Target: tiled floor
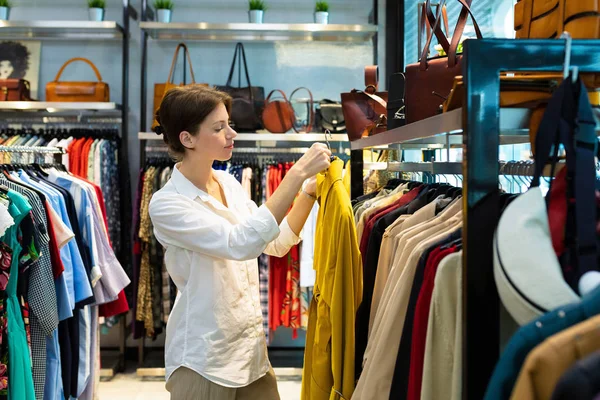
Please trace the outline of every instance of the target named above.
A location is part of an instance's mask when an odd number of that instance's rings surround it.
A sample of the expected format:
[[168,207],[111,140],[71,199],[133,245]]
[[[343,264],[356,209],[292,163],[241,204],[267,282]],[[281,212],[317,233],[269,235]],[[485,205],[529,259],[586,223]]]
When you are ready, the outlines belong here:
[[[99,400],[169,400],[169,395],[165,388],[165,384],[163,380],[152,379],[154,380],[143,379],[136,376],[134,371],[129,373],[119,374],[110,381],[106,382],[101,382],[99,388]],[[281,400],[300,400],[301,378],[297,370],[284,369],[286,370],[280,370],[276,369],[275,371],[278,378]]]

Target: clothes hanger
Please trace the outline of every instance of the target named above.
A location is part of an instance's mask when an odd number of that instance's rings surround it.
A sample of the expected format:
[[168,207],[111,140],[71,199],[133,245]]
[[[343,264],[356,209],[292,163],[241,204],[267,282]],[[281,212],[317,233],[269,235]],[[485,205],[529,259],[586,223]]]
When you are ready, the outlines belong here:
[[[330,138],[333,139],[332,136],[331,132],[327,129],[325,129],[325,138],[327,146],[330,151],[332,151],[331,148],[329,141]],[[330,161],[333,162],[336,158],[333,154],[330,157]]]
[[565,40],[565,56],[563,66],[563,79],[567,79],[570,75],[572,83],[574,83],[578,80],[578,76],[579,68],[576,66],[571,66],[571,57],[572,37],[570,33],[565,31],[561,34],[560,38]]

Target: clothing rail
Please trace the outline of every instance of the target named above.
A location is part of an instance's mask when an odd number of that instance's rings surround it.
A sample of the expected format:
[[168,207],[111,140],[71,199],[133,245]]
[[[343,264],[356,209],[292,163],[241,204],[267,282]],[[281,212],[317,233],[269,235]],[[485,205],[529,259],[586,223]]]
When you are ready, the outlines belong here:
[[[363,165],[364,170],[385,170],[393,172],[404,172],[408,173],[415,172],[427,172],[436,175],[462,175],[462,171],[463,164],[459,162],[365,162]],[[499,161],[499,174],[506,176],[533,176],[535,164],[531,161],[507,161],[509,162]],[[551,166],[546,166],[543,171],[542,176],[549,177],[553,174]],[[564,163],[558,163],[554,171],[554,175],[564,167]]]
[[39,146],[41,147],[31,146],[0,146],[0,152],[19,153],[38,153],[43,154],[41,153],[48,154],[64,154],[67,152],[63,148],[55,147],[45,147]]

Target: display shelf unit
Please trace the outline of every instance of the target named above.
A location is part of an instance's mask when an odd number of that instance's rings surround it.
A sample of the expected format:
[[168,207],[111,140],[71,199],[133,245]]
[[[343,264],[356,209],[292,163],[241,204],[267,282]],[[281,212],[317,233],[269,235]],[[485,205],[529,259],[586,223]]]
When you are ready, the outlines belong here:
[[24,21],[0,20],[0,39],[23,40],[42,40],[46,39],[59,40],[120,40],[129,33],[124,28],[116,22],[112,21],[48,21],[44,20],[34,21]]
[[[124,265],[131,262],[130,240],[131,202],[131,187],[129,177],[128,157],[129,61],[130,20],[138,20],[138,13],[130,4],[130,0],[122,0],[122,24],[112,21],[93,22],[89,21],[32,20],[0,20],[0,40],[26,40],[67,41],[89,43],[100,46],[107,41],[121,41],[122,60],[121,65],[121,90],[122,96],[118,103],[112,102],[81,103],[77,102],[39,102],[35,101],[15,102],[0,102],[0,113],[3,124],[35,123],[50,124],[114,124],[120,127],[121,136],[119,165],[123,168],[120,174],[121,210],[122,223],[121,236],[122,247],[118,257]],[[124,345],[126,338],[126,329],[123,317],[119,325],[119,350],[113,354],[110,361],[103,363],[102,376],[113,376],[116,372],[124,370],[125,365]]]
[[119,112],[123,109],[121,105],[113,102],[59,102],[25,101],[7,101],[5,102],[0,102],[0,111],[32,111],[30,112],[46,111],[50,113],[57,112],[84,111]]
[[282,24],[226,23],[222,24],[201,22],[197,23],[165,23],[145,21],[140,24],[141,29],[153,39],[158,40],[243,41],[311,41],[334,42],[365,42],[371,40],[377,32],[377,26],[373,25],[313,24]]
[[[462,65],[465,85],[464,108],[440,115],[380,134],[352,142],[352,197],[362,195],[362,149],[377,146],[403,146],[416,140],[437,142],[430,138],[456,136],[462,141],[463,157],[460,170],[463,178],[463,332],[462,399],[479,400],[483,397],[490,378],[499,356],[500,344],[499,300],[493,273],[493,237],[500,213],[499,190],[499,176],[501,165],[498,161],[500,147],[505,137],[514,136],[528,143],[528,111],[521,109],[500,109],[500,73],[506,71],[562,71],[565,59],[565,40],[527,40],[482,39],[465,41]],[[600,40],[573,40],[571,48],[571,65],[579,68],[580,73],[598,73],[600,69]],[[599,110],[595,109],[598,130],[598,122]],[[419,163],[427,170],[429,163]]]
[[[424,145],[435,144],[448,144],[452,146],[462,145],[463,141],[462,132],[463,134],[462,108],[445,113],[368,137],[351,142],[351,149],[353,150],[384,146],[388,146],[392,144],[420,144]],[[501,108],[499,115],[500,123],[499,136],[500,144],[517,144],[529,142],[529,120],[532,110],[524,108]],[[600,130],[600,109],[594,109],[597,122],[597,130]]]

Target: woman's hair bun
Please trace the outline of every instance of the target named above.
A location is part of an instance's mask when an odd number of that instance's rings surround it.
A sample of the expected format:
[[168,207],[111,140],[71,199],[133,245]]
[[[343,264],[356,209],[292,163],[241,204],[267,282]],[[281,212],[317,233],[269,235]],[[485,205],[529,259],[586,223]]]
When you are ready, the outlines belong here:
[[164,128],[160,125],[156,125],[153,129],[153,130],[157,135],[161,135],[165,133],[164,130]]

